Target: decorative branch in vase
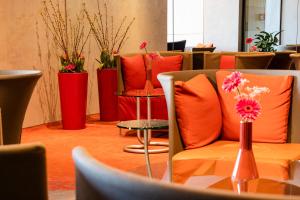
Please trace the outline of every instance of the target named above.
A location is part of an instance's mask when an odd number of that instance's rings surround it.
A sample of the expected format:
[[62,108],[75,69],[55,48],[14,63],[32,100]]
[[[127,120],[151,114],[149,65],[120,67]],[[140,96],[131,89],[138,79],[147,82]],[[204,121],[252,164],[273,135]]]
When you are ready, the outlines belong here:
[[[127,16],[123,17],[116,29],[115,28],[115,21],[113,16],[109,16],[108,11],[109,13],[108,5],[105,1],[101,6],[98,0],[97,1],[97,12],[94,14],[90,14],[85,7],[84,11],[91,28],[91,30],[99,50],[100,50],[100,58],[96,59],[99,64],[99,68],[97,69],[98,89],[99,98],[100,118],[103,121],[114,121],[118,120],[118,107],[117,86],[117,72],[115,58],[115,54],[119,53],[121,49],[124,45],[128,38],[127,36],[132,25],[135,19],[136,18],[132,18],[128,23]],[[111,84],[106,84],[109,82]]]
[[252,149],[252,123],[259,115],[261,111],[261,106],[259,102],[256,98],[263,93],[268,93],[269,89],[266,87],[256,87],[258,86],[250,87],[244,87],[246,83],[249,83],[249,81],[242,77],[242,73],[238,72],[234,72],[226,77],[223,83],[222,88],[225,92],[232,93],[232,92],[236,94],[235,98],[237,101],[236,106],[235,104],[236,111],[240,116],[241,119],[240,124],[240,146],[238,154],[232,175],[232,180],[239,183],[247,181],[253,179],[258,178],[258,173]]
[[87,90],[88,74],[84,68],[85,59],[83,53],[84,48],[88,40],[91,29],[89,26],[88,30],[85,25],[85,18],[84,7],[82,6],[81,10],[72,18],[68,15],[67,8],[67,0],[64,1],[64,9],[62,9],[58,1],[54,4],[52,0],[47,0],[42,2],[42,18],[47,29],[52,37],[54,43],[59,52],[59,56],[61,67],[58,74],[60,97],[61,105],[62,123],[64,129],[80,129],[85,128],[86,112]]
[[99,69],[106,68],[111,68],[115,67],[114,53],[115,54],[119,53],[121,49],[124,45],[128,38],[127,36],[131,27],[135,20],[133,17],[130,21],[127,20],[127,16],[124,16],[119,24],[115,30],[115,21],[113,16],[108,16],[108,5],[105,1],[103,5],[103,11],[100,4],[98,0],[97,1],[97,13],[90,15],[86,8],[84,10],[91,28],[94,38],[100,51],[100,60],[96,59],[99,63]]
[[84,8],[82,7],[80,11],[76,16],[74,21],[68,14],[66,6],[67,4],[66,0],[64,2],[64,12],[58,2],[54,3],[52,0],[48,0],[43,2],[43,9],[41,14],[43,20],[46,27],[49,31],[56,46],[60,51],[60,62],[62,67],[59,71],[65,73],[84,72],[84,60],[83,51],[86,44],[88,40],[91,29],[87,31],[84,23],[85,19]]

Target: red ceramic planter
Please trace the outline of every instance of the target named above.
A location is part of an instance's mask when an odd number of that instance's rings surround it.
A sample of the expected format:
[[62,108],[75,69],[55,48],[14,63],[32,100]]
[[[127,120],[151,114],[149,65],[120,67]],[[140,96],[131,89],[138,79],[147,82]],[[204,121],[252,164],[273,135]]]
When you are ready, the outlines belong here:
[[59,87],[60,95],[61,111],[63,128],[66,129],[72,130],[85,128],[86,118],[87,93],[88,74],[87,71],[82,73],[58,73]]
[[117,69],[115,68],[111,68],[109,69],[97,69],[98,87],[99,102],[100,114],[100,120],[103,121],[114,121],[118,120],[118,109],[117,84]]

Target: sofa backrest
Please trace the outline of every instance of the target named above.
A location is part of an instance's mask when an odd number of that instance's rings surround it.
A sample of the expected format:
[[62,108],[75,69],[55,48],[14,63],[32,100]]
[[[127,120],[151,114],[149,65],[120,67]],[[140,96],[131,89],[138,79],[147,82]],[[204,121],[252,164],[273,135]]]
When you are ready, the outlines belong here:
[[[165,57],[166,56],[182,55],[183,57],[182,66],[182,70],[192,70],[193,61],[192,54],[191,52],[185,52],[167,51],[159,51],[160,55]],[[138,54],[136,53],[132,53],[128,54],[123,54],[115,55],[116,64],[117,68],[118,78],[118,93],[121,93],[125,88],[123,79],[122,68],[121,57],[124,56],[133,56]],[[144,55],[146,53],[140,53]]]
[[[179,131],[177,121],[175,109],[174,98],[174,85],[175,81],[187,81],[195,76],[199,74],[205,74],[211,82],[216,89],[216,70],[194,70],[192,71],[188,71],[172,72],[162,73],[158,75],[158,80],[160,81],[164,91],[167,104],[169,124],[169,143],[170,147],[169,152],[169,165],[170,165],[172,157],[177,153],[184,150],[183,142],[182,142]],[[292,75],[294,78],[293,85],[293,89],[290,109],[288,127],[288,143],[300,143],[300,122],[299,124],[300,114],[300,71],[290,70],[237,70],[243,73],[257,74],[268,75]],[[169,166],[169,170],[173,170],[171,166]]]
[[204,55],[204,65],[203,69],[219,69],[220,65],[221,56],[224,55],[231,56],[235,56],[235,68],[238,69],[266,69],[269,65],[271,61],[275,54],[274,53],[266,52],[216,52],[212,53],[207,51]]

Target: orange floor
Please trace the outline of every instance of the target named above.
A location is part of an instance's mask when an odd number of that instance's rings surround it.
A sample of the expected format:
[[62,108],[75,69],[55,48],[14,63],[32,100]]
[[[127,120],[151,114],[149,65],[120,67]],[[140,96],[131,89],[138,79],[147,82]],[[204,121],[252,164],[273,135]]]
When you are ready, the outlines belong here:
[[[46,146],[47,162],[48,184],[49,190],[73,190],[75,187],[75,177],[74,166],[71,155],[72,149],[76,146],[80,146],[84,147],[95,157],[99,160],[107,164],[123,170],[133,172],[142,175],[146,175],[144,154],[139,154],[127,153],[123,151],[124,145],[131,144],[137,144],[138,142],[135,136],[135,133],[129,132],[125,136],[121,136],[115,122],[100,122],[95,115],[94,117],[88,120],[86,128],[81,130],[63,130],[60,124],[54,125],[42,125],[23,129],[22,138],[22,143],[41,142]],[[150,155],[153,177],[161,179],[166,169],[167,153],[163,153],[159,154],[152,154]],[[154,138],[155,141],[167,141],[166,134],[156,133],[159,137]],[[124,129],[122,133],[126,133]]]

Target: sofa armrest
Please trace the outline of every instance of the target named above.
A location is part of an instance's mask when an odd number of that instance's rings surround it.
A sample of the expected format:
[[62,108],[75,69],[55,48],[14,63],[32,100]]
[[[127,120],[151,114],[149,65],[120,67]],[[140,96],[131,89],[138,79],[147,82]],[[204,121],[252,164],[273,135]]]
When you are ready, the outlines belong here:
[[123,92],[124,90],[124,85],[122,73],[121,62],[121,57],[119,54],[114,56],[115,58],[117,70],[117,93],[119,94]]

